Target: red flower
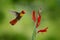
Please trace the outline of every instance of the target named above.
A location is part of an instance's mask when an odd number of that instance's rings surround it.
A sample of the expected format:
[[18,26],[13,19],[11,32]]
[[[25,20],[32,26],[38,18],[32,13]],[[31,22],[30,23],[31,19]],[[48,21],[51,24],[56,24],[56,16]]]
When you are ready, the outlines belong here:
[[38,33],[41,32],[47,32],[48,27],[47,27],[43,29],[38,31]]
[[[37,23],[36,24],[36,28],[40,25],[41,17],[40,12],[38,12]],[[35,23],[36,21],[36,14],[34,10],[32,13],[32,18]]]
[[[40,13],[42,13],[38,11],[38,15],[36,19],[36,16],[35,11],[33,11],[32,16],[33,21],[36,23],[36,27],[37,29],[40,24],[41,20],[41,16]],[[38,30],[38,34],[40,32],[47,32],[48,27],[41,30]],[[41,10],[40,9],[40,11],[41,11]]]
[[37,29],[40,24],[41,20],[41,16],[39,12],[38,11],[38,15],[36,27]]
[[35,23],[36,21],[36,15],[34,10],[32,13],[32,18]]

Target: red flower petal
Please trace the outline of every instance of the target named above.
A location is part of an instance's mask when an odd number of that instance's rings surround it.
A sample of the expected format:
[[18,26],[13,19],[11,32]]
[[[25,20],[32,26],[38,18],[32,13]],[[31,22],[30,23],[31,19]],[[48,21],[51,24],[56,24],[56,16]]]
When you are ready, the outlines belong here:
[[43,29],[38,31],[38,33],[41,32],[47,32],[48,27],[47,27]]
[[32,13],[32,18],[35,23],[36,21],[36,15],[34,10]]
[[38,13],[38,17],[37,21],[36,28],[40,25],[41,18],[40,13]]

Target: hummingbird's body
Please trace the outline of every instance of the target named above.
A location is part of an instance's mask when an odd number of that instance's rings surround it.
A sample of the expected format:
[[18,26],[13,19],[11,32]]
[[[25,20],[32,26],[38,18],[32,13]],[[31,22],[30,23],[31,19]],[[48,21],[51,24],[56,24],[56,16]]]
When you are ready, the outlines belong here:
[[13,25],[17,23],[17,21],[21,19],[21,17],[26,13],[23,11],[19,12],[21,13],[15,12],[14,13],[16,14],[16,18],[14,20],[10,21],[10,24]]

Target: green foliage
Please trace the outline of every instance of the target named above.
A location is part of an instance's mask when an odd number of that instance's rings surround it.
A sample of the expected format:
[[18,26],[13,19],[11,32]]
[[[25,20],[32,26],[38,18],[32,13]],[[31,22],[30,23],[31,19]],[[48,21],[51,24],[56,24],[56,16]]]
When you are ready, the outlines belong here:
[[[41,7],[42,8],[42,13],[41,16],[42,16],[42,19],[41,19],[41,25],[40,25],[39,29],[42,28],[43,26],[47,26],[48,27],[48,32],[47,33],[41,33],[37,35],[38,37],[37,40],[60,40],[60,0],[0,0],[0,40],[28,40],[29,37],[33,36],[31,34],[32,33],[32,30],[34,25],[31,19],[31,14],[33,9],[34,10],[34,9],[36,10],[39,9]],[[14,15],[10,14],[9,10],[13,10],[14,11],[15,10],[15,11],[19,11],[20,12],[21,10],[26,10],[26,13],[27,15],[24,16],[22,19],[22,20],[19,21],[19,22],[18,21],[16,25],[13,26],[8,23],[15,17],[13,17]],[[17,32],[17,33],[19,33],[19,34],[14,34],[11,32],[11,34],[9,34],[6,31],[9,31],[10,32],[9,30],[11,30],[14,31],[15,33]],[[23,34],[28,34],[26,36],[20,34],[22,32]],[[6,32],[6,33],[3,34],[3,31]],[[50,35],[49,38],[48,35]],[[55,35],[53,35],[54,33]],[[27,38],[26,36],[28,36]],[[7,30],[7,29],[9,29]],[[30,33],[30,34],[29,34]],[[51,34],[51,35],[50,34]],[[40,37],[39,36],[40,36]]]

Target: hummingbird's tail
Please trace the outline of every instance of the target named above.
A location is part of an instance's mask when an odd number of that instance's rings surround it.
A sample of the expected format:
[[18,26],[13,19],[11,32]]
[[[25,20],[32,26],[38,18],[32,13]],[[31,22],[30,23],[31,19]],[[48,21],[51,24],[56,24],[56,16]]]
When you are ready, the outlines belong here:
[[17,19],[15,19],[11,21],[10,22],[11,25],[15,25],[17,23]]

